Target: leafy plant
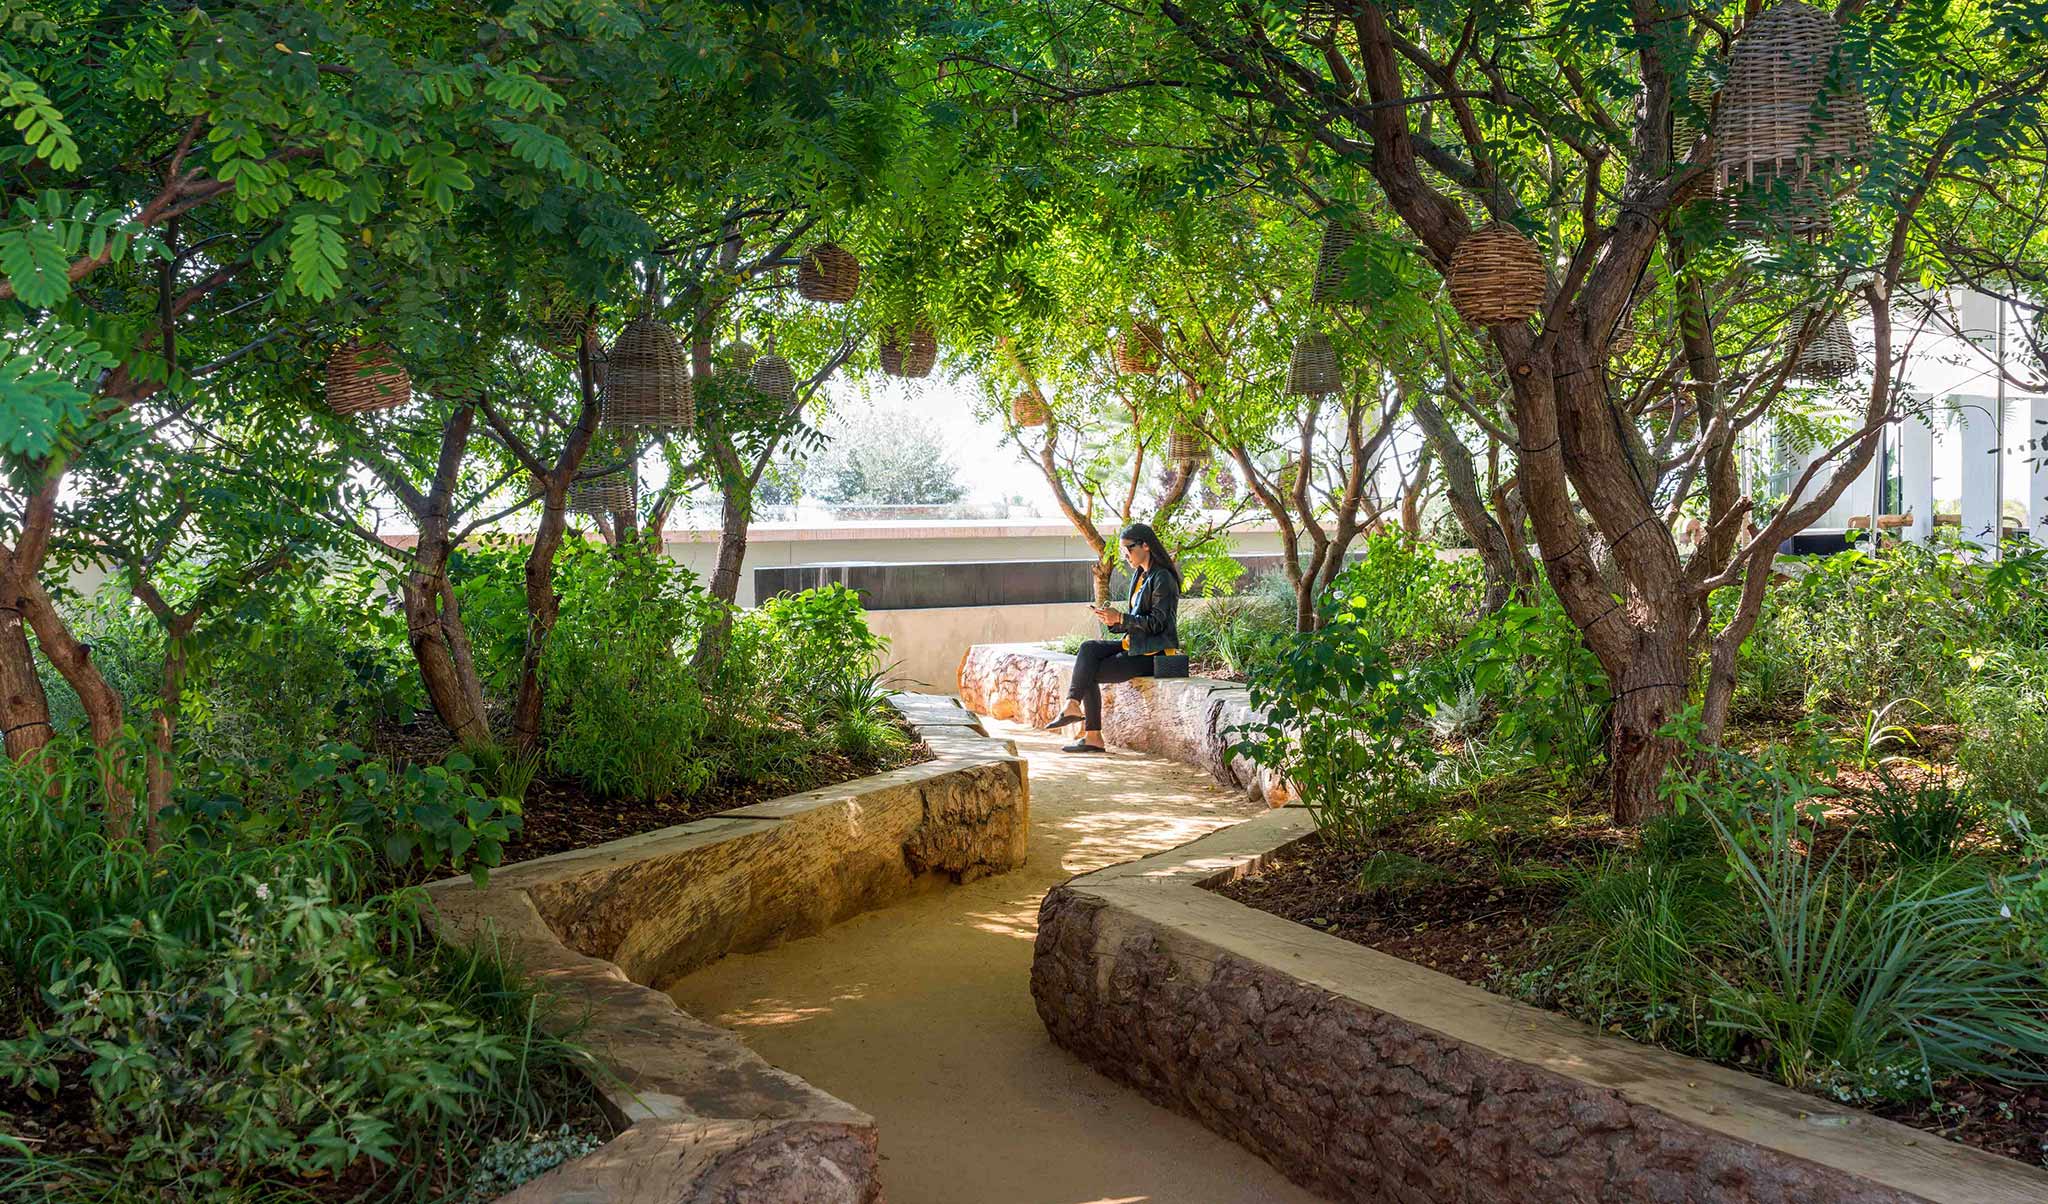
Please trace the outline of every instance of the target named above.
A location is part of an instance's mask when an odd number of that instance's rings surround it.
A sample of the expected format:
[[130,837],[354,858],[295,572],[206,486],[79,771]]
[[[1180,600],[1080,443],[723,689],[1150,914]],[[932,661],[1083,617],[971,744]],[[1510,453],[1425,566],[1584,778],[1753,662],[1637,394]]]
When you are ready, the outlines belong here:
[[542,669],[551,728],[546,751],[551,768],[578,778],[599,794],[648,799],[693,791],[710,783],[712,771],[699,748],[710,721],[706,701],[682,641],[706,627],[709,603],[684,569],[663,557],[640,551],[598,549],[564,559],[561,616],[545,647]]
[[1878,784],[1851,802],[1867,831],[1893,856],[1905,862],[1934,863],[1949,861],[1961,853],[1965,843],[1983,824],[1982,808],[1966,789],[1941,777],[1902,782],[1894,773],[1880,770]]

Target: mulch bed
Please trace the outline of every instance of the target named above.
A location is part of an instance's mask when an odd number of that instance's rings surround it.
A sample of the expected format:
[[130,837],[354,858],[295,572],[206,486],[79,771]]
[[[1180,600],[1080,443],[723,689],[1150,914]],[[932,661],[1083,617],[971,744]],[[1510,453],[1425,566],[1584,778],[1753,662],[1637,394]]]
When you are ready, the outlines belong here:
[[[804,762],[804,774],[751,779],[722,776],[700,791],[649,800],[604,797],[593,792],[577,779],[541,770],[529,786],[522,808],[522,828],[505,847],[504,865],[595,845],[689,822],[726,811],[934,759],[935,754],[919,740],[900,758],[865,762],[824,750]],[[377,751],[404,762],[438,764],[454,748],[447,729],[430,715],[411,724],[378,732]]]
[[[1447,842],[1433,830],[1436,816],[1406,821],[1377,838],[1374,853],[1346,850],[1314,836],[1274,859],[1262,873],[1220,885],[1218,892],[1239,902],[1485,988],[1501,976],[1534,964],[1533,939],[1555,916],[1565,900],[1563,887],[1531,869],[1585,864],[1603,848],[1621,847],[1631,838],[1598,819],[1533,836],[1520,834],[1464,844]],[[1879,1116],[2032,1165],[2048,1161],[2048,1086],[2012,1087],[1971,1079],[1938,1084],[1938,1101],[1887,1102],[1864,1107]],[[1361,872],[1369,882],[1387,877],[1367,862],[1376,856],[1408,867],[1395,881],[1361,891]]]

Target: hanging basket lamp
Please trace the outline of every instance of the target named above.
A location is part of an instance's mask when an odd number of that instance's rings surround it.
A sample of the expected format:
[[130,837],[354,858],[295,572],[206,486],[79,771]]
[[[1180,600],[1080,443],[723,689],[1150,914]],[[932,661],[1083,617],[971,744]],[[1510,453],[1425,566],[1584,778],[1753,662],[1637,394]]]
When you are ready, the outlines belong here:
[[1539,248],[1510,224],[1496,221],[1474,230],[1455,248],[1446,275],[1446,285],[1454,308],[1465,321],[1478,327],[1528,320],[1541,311],[1547,284],[1547,271]]
[[1116,349],[1116,362],[1119,373],[1130,375],[1153,375],[1158,372],[1163,351],[1164,337],[1160,327],[1150,322],[1135,321],[1123,332]]
[[1174,428],[1170,434],[1168,444],[1168,462],[1174,464],[1190,464],[1206,462],[1211,458],[1211,449],[1208,441],[1199,431],[1190,426],[1182,425]]
[[1035,389],[1027,388],[1018,392],[1011,400],[1011,414],[1015,425],[1021,428],[1042,427],[1048,425],[1050,418],[1049,407]]
[[346,416],[390,409],[406,405],[412,400],[412,387],[408,372],[390,359],[388,350],[381,345],[350,340],[333,349],[327,361],[325,390],[327,403],[336,414]]
[[595,517],[616,513],[632,513],[637,511],[637,472],[631,465],[624,468],[571,482],[566,505],[570,510]]
[[836,243],[827,241],[819,243],[804,255],[798,266],[797,283],[799,294],[806,299],[825,303],[840,304],[851,301],[857,293],[861,279],[861,265],[854,255]]
[[771,341],[769,350],[753,361],[749,376],[749,383],[754,392],[765,398],[787,402],[794,399],[796,392],[796,378],[789,361],[775,352]]
[[616,428],[689,428],[695,421],[694,388],[682,345],[674,330],[650,315],[629,320],[608,353],[604,389],[602,420],[606,426]]
[[[1791,372],[1792,378],[1813,383],[1828,383],[1840,380],[1852,374],[1858,366],[1857,347],[1845,317],[1838,311],[1824,319],[1801,351]],[[1801,310],[1789,329],[1788,338],[1794,339],[1812,322],[1813,308]]]
[[1299,396],[1318,396],[1340,391],[1342,382],[1335,349],[1328,336],[1320,332],[1310,332],[1297,338],[1291,353],[1286,385],[1287,394]]
[[883,337],[878,348],[878,358],[884,372],[894,376],[910,378],[922,378],[929,374],[936,363],[937,347],[935,334],[928,325],[919,322],[906,333],[895,331]]
[[1873,139],[1869,113],[1859,89],[1836,63],[1841,31],[1831,17],[1797,0],[1785,0],[1760,14],[1737,34],[1730,51],[1727,79],[1713,113],[1715,185],[1735,205],[1732,221],[1738,228],[1785,227],[1802,234],[1825,230],[1830,224],[1831,194],[1838,179],[1867,158]]
[[1311,293],[1312,304],[1330,305],[1339,303],[1346,278],[1346,269],[1343,258],[1357,238],[1356,228],[1349,222],[1334,217],[1325,221]]

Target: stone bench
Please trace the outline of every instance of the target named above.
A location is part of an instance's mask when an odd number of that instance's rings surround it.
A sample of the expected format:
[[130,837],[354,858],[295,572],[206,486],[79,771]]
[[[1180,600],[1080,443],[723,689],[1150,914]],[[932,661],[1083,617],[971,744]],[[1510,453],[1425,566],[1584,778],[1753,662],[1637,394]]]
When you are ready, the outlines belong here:
[[[1229,752],[1231,727],[1259,719],[1242,684],[1193,676],[1179,679],[1144,678],[1103,687],[1103,736],[1111,745],[1154,754],[1202,768],[1226,786],[1275,805],[1287,801],[1287,789],[1275,775]],[[1075,657],[1036,644],[992,644],[972,646],[964,658],[959,673],[960,699],[975,713],[1037,725],[1049,721],[1063,709]]]

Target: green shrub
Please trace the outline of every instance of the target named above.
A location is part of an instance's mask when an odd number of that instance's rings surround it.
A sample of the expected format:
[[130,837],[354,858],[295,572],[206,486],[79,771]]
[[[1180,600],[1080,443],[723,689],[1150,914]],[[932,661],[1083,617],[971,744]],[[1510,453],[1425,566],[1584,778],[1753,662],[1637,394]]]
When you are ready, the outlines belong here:
[[795,713],[811,724],[822,718],[821,690],[873,676],[888,642],[871,631],[857,593],[837,583],[818,588],[767,598],[757,609],[758,620],[769,634],[765,642],[770,660],[766,686],[785,713]]
[[1241,594],[1219,595],[1185,609],[1179,623],[1182,650],[1196,662],[1219,664],[1233,674],[1244,675],[1271,656],[1272,645],[1295,629],[1295,601],[1287,579],[1274,573],[1255,579],[1251,589]]
[[688,659],[689,637],[705,629],[709,603],[686,570],[664,557],[631,550],[565,548],[561,572],[561,614],[544,650],[542,669],[549,720],[548,763],[553,770],[576,777],[598,794],[647,799],[690,793],[709,784],[712,771],[700,748],[709,720],[706,701]]
[[571,1046],[537,1031],[540,1000],[487,949],[447,950],[426,937],[412,895],[365,895],[365,843],[346,828],[296,840],[246,839],[234,824],[189,831],[157,852],[104,836],[97,780],[61,755],[32,768],[0,764],[0,914],[6,914],[8,975],[34,989],[33,1022],[0,1037],[0,1078],[34,1094],[69,1079],[89,1085],[103,1129],[128,1150],[125,1160],[95,1164],[0,1149],[0,1184],[57,1183],[115,1198],[162,1199],[168,1191],[281,1199],[313,1175],[370,1174],[370,1198],[422,1198],[461,1178],[472,1151],[503,1132],[523,1132],[587,1112],[589,1087],[572,1067],[585,1061]]
[[1439,759],[1419,722],[1426,700],[1396,663],[1378,629],[1334,594],[1323,626],[1312,632],[1291,634],[1276,643],[1273,660],[1250,677],[1250,703],[1261,719],[1234,730],[1234,750],[1291,781],[1325,837],[1355,847],[1430,796],[1429,779]]
[[2010,816],[2018,828],[2048,835],[2048,714],[2039,702],[2004,688],[1979,688],[1968,692],[1958,703],[1962,714],[1962,733],[1955,752],[1955,762],[1974,797],[1997,814]]
[[1366,539],[1357,559],[1335,578],[1320,604],[1324,609],[1346,614],[1366,638],[1380,643],[1396,660],[1406,664],[1449,649],[1465,636],[1477,618],[1483,594],[1483,575],[1477,556],[1445,556],[1437,546],[1394,532],[1377,532]]

